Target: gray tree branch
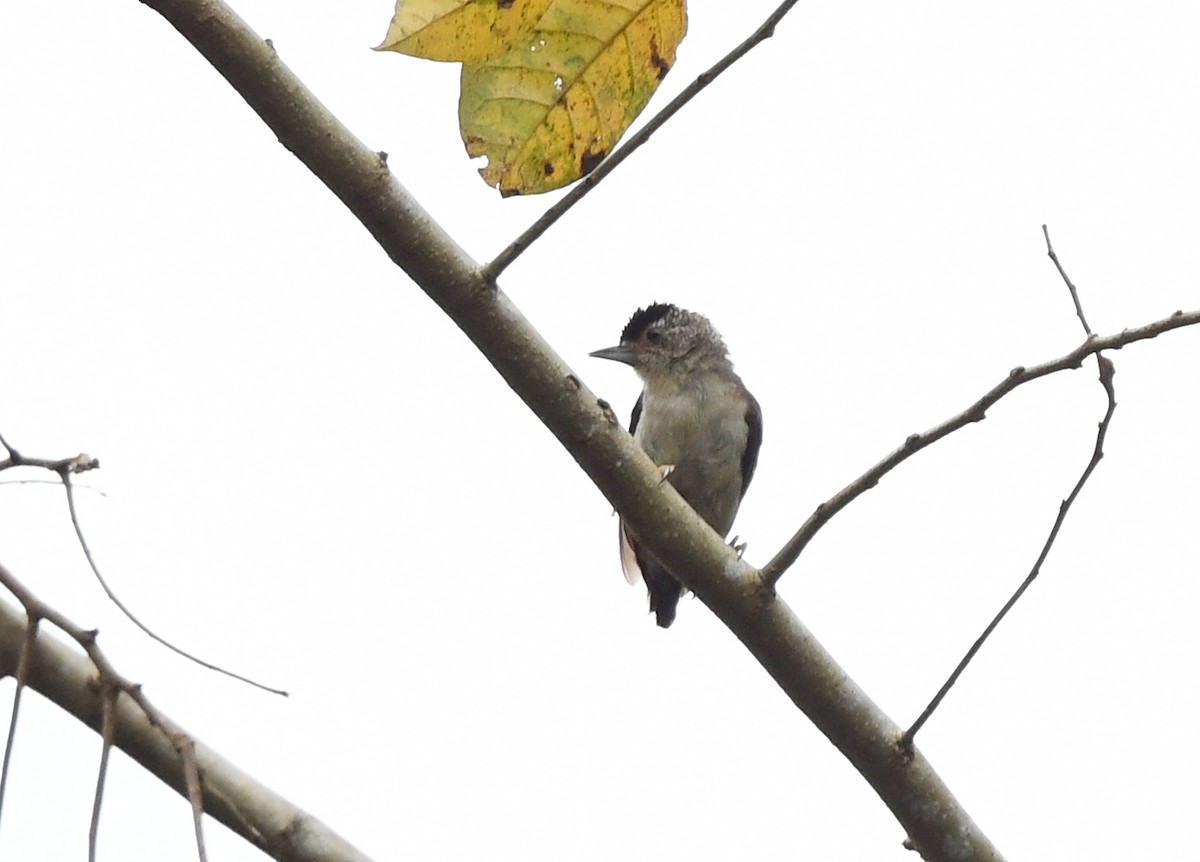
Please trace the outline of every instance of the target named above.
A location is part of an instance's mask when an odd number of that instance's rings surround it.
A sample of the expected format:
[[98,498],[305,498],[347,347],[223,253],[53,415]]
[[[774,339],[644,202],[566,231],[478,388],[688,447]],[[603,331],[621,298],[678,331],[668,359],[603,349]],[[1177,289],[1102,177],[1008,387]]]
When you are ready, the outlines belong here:
[[647,537],[655,553],[675,571],[687,573],[686,583],[740,638],[782,688],[870,782],[901,823],[911,844],[928,859],[999,860],[999,856],[918,750],[903,752],[896,746],[902,732],[844,673],[774,592],[762,589],[757,573],[743,561],[683,502],[615,419],[510,302],[390,173],[385,158],[358,141],[305,87],[277,56],[272,45],[259,37],[226,6],[215,0],[142,0],[172,24],[238,92],[289,149],[344,202],[397,265],[445,311],[565,447],[638,534]]
[[[342,200],[403,271],[447,313],[566,448],[601,491],[654,550],[736,634],[796,704],[864,775],[903,825],[911,845],[927,859],[999,859],[999,855],[918,751],[899,750],[900,729],[850,680],[773,591],[687,507],[620,426],[610,410],[588,390],[499,289],[410,196],[388,169],[385,159],[354,138],[284,66],[269,43],[259,38],[222,3],[205,0],[142,0],[165,17],[223,75],[288,148]],[[227,766],[205,770],[206,794],[217,770]],[[171,770],[178,790],[178,763]]]
[[[368,858],[312,816],[283,799],[183,731],[178,725],[148,704],[143,695],[131,696],[138,688],[119,676],[93,645],[85,655],[40,626],[36,631],[28,661],[27,685],[98,733],[105,732],[105,700],[110,700],[108,733],[116,746],[187,800],[188,794],[187,765],[176,744],[194,744],[194,765],[202,779],[203,808],[206,812],[276,859],[300,862],[369,862]],[[31,629],[26,612],[0,600],[0,675],[16,675],[24,644]],[[46,619],[75,637],[92,635],[42,605],[16,583],[23,604],[28,602],[48,612]],[[6,585],[15,583],[10,573],[0,567]],[[97,659],[109,686],[100,684]],[[115,686],[119,690],[114,699],[109,696]]]

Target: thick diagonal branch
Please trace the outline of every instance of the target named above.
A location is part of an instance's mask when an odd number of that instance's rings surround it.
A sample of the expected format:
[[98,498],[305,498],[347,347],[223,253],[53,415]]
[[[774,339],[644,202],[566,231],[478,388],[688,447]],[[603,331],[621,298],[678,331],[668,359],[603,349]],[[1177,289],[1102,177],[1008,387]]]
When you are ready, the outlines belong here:
[[384,159],[364,146],[323,107],[279,59],[274,50],[221,3],[210,0],[143,0],[179,30],[233,86],[287,147],[338,196],[394,260],[455,322],[574,458],[640,537],[735,633],[793,701],[862,773],[901,822],[910,843],[928,860],[995,860],[1001,857],[919,752],[907,757],[896,745],[901,731],[846,675],[781,600],[760,590],[757,573],[691,510],[671,487],[660,482],[657,468],[517,309],[392,176]]
[[[203,777],[203,810],[275,858],[292,862],[369,862],[368,858],[323,824],[248,776],[198,741],[194,749],[195,766]],[[29,663],[28,686],[97,732],[103,731],[106,701],[112,689],[96,683],[99,672],[92,660],[41,627],[36,631]],[[184,797],[188,796],[184,759],[172,741],[187,734],[157,709],[148,714],[128,693],[129,684],[122,680],[121,691],[109,707],[113,743],[148,771]],[[0,600],[0,675],[15,675],[30,626],[25,613]],[[53,622],[79,634],[81,630],[59,614],[50,614]],[[106,676],[115,674],[111,667],[105,670]]]

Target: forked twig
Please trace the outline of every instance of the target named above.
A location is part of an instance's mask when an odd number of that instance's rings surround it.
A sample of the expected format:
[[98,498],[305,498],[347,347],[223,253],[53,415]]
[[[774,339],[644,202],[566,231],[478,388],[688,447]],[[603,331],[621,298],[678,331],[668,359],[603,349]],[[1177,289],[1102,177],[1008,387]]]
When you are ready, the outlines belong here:
[[[1096,356],[1099,372],[1099,380],[1107,395],[1107,407],[1098,429],[1092,456],[1067,498],[1061,502],[1058,514],[1047,538],[1031,570],[1016,590],[972,645],[934,697],[898,742],[902,751],[910,751],[916,734],[929,719],[988,638],[1037,577],[1054,543],[1072,505],[1104,455],[1103,446],[1116,406],[1114,382],[1115,367],[1107,357],[1097,351]],[[1075,287],[1068,277],[1052,247],[1047,226],[1042,225],[1049,255],[1069,290],[1082,326],[1091,338],[1092,333],[1088,325]]]
[[136,627],[153,640],[180,656],[200,666],[274,694],[289,696],[287,691],[274,688],[204,660],[186,651],[160,636],[141,621],[119,598],[105,579],[95,561],[83,532],[75,505],[73,475],[99,468],[99,461],[85,454],[81,454],[72,458],[53,460],[27,457],[16,450],[0,434],[0,445],[8,451],[8,457],[0,462],[0,471],[15,467],[39,467],[56,473],[65,489],[70,517],[76,536],[90,569],[109,599]]
[[1138,341],[1153,338],[1165,332],[1200,323],[1200,311],[1177,311],[1168,317],[1142,326],[1103,337],[1094,335],[1068,354],[1035,366],[1014,368],[1007,377],[965,410],[923,433],[913,434],[899,447],[816,509],[796,533],[759,573],[763,589],[773,590],[780,579],[820,529],[857,497],[877,485],[881,478],[913,455],[935,442],[968,425],[983,420],[988,409],[1019,386],[1045,376],[1069,369],[1077,369],[1087,357],[1105,350],[1115,350]]
[[1045,543],[1029,574],[972,645],[934,697],[910,728],[902,736],[899,744],[904,749],[910,749],[916,734],[937,708],[987,639],[1036,578],[1054,543],[1071,506],[1103,456],[1103,443],[1116,406],[1113,378],[1115,371],[1112,362],[1105,357],[1096,355],[1100,366],[1100,380],[1108,395],[1108,404],[1106,412],[1100,423],[1092,456],[1068,497],[1060,505],[1058,514]]

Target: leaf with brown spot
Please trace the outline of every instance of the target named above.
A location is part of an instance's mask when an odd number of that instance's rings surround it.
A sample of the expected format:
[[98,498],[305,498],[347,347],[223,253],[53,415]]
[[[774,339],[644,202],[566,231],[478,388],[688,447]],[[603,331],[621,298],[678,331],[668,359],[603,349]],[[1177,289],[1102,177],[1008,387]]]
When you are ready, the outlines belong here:
[[488,158],[480,175],[504,195],[538,193],[560,188],[587,174],[609,154],[632,121],[638,116],[675,60],[676,50],[686,31],[686,0],[398,0],[395,15],[381,48],[430,59],[463,62],[459,108],[460,133],[470,156]]
[[460,128],[470,156],[486,156],[489,164],[479,173],[504,195],[538,193],[562,187],[582,177],[611,151],[631,122],[637,117],[674,61],[676,49],[686,30],[685,0],[555,0],[527,37],[487,62],[464,64],[459,111]]

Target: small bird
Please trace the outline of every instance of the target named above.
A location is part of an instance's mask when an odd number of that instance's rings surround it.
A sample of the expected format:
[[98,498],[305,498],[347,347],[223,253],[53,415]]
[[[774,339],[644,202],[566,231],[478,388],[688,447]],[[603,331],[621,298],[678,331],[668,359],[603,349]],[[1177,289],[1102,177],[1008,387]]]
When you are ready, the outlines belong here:
[[[728,534],[756,467],[762,436],[760,406],[734,371],[722,338],[706,317],[665,303],[655,303],[636,311],[622,332],[619,345],[592,352],[590,356],[630,364],[643,382],[643,390],[633,409],[629,430],[666,478],[705,521],[724,537]],[[621,567],[631,585],[641,576],[648,588],[650,608],[661,628],[670,627],[685,587],[620,523]]]

